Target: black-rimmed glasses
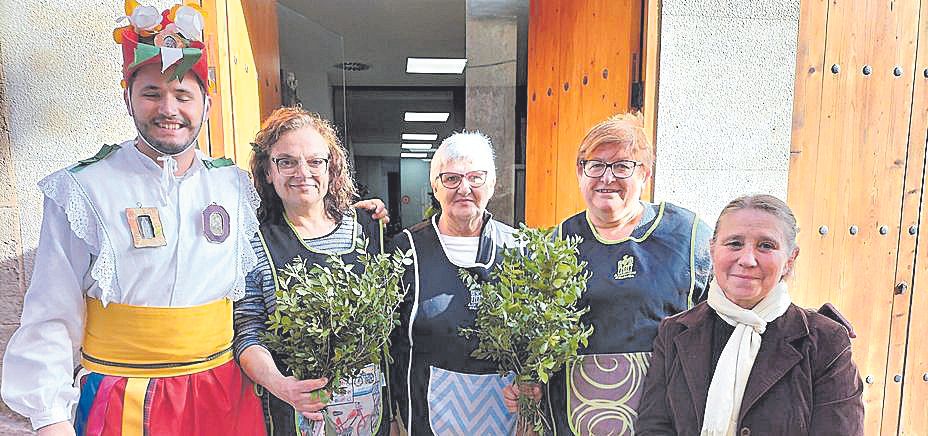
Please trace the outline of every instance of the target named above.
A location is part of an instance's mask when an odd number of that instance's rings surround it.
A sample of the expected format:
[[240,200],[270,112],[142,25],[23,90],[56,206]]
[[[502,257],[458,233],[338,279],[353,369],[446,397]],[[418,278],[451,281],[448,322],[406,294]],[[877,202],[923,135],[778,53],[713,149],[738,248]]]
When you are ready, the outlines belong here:
[[437,178],[439,179],[444,187],[448,189],[457,189],[465,178],[471,188],[478,188],[485,184],[488,172],[480,170],[482,171],[472,171],[465,174],[450,172],[444,172],[439,174]]
[[599,178],[603,176],[608,168],[610,169],[614,177],[618,179],[623,179],[631,177],[634,173],[636,167],[641,166],[641,162],[630,160],[621,160],[611,163],[598,160],[580,160],[579,162],[583,169],[584,175],[591,178]]
[[311,173],[317,174],[326,168],[330,158],[315,157],[307,159],[285,156],[283,157],[272,157],[270,159],[277,167],[279,173],[284,176],[292,176],[297,174],[301,162],[305,162]]

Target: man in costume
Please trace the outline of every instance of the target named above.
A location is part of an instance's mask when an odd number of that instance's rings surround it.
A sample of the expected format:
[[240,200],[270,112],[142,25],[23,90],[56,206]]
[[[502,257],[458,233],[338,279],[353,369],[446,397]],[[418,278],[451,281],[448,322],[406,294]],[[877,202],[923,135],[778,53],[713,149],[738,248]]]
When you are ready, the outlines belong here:
[[[138,138],[116,145],[106,145],[93,157],[56,172],[38,183],[44,195],[44,214],[33,279],[25,298],[21,326],[11,339],[3,361],[2,398],[12,409],[28,417],[40,435],[263,435],[265,430],[258,397],[233,360],[232,301],[244,294],[245,276],[257,263],[249,241],[259,228],[255,213],[258,198],[246,173],[226,159],[210,159],[194,146],[210,106],[206,52],[202,40],[203,16],[195,6],[178,5],[164,12],[128,0],[126,13],[129,24],[113,33],[122,50],[126,105],[138,131]],[[75,354],[80,359],[75,381]]]

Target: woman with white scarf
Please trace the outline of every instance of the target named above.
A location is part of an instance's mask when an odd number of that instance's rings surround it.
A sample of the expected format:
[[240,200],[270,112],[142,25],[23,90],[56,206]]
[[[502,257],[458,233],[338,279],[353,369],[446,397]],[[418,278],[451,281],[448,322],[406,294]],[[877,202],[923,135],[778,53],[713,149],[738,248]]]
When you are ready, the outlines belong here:
[[704,436],[753,435],[863,435],[862,382],[851,355],[849,327],[818,313],[792,305],[786,281],[799,252],[796,242],[797,225],[793,213],[783,201],[768,195],[738,197],[724,208],[717,223],[710,247],[715,278],[710,287],[708,300],[681,314],[665,319],[660,326],[639,411],[638,435],[700,435]]

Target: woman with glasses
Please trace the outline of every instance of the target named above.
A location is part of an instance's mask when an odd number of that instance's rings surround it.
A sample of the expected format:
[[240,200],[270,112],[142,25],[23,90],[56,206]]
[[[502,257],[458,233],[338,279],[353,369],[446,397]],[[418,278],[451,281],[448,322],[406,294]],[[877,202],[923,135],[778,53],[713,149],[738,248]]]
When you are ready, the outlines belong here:
[[[581,143],[578,151],[576,173],[586,209],[560,223],[558,233],[562,236],[580,235],[582,239],[578,252],[592,274],[579,304],[590,309],[582,320],[595,329],[580,359],[552,378],[545,393],[547,406],[551,408],[557,435],[633,434],[636,413],[654,339],[661,319],[683,311],[704,299],[711,270],[708,248],[712,230],[691,211],[665,202],[653,204],[641,200],[641,195],[651,176],[654,154],[639,115],[620,115],[605,120],[591,129]],[[514,399],[518,392],[511,388],[506,394]]]
[[433,156],[430,168],[430,182],[441,209],[438,214],[405,230],[393,240],[391,245],[413,253],[413,263],[407,268],[404,280],[408,293],[400,306],[400,324],[391,340],[391,352],[395,362],[391,369],[392,393],[407,433],[411,435],[510,435],[515,427],[515,418],[503,405],[502,388],[512,381],[499,376],[495,363],[470,356],[478,344],[476,339],[466,339],[459,334],[459,328],[473,325],[480,296],[468,290],[459,275],[460,270],[486,281],[490,270],[501,257],[502,247],[516,247],[513,235],[514,229],[493,219],[486,207],[494,192],[496,176],[493,152],[488,138],[477,132],[456,133],[444,140]]
[[[255,185],[261,201],[258,217],[261,223],[259,236],[251,243],[258,257],[258,266],[246,279],[246,295],[235,303],[235,353],[245,373],[261,388],[268,435],[302,435],[299,427],[304,418],[318,422],[323,419],[322,408],[331,417],[359,415],[350,429],[353,435],[389,434],[389,409],[380,406],[386,399],[382,392],[384,379],[379,368],[372,365],[357,379],[343,382],[339,387],[338,397],[350,399],[326,406],[323,399],[329,395],[315,393],[329,382],[325,379],[297,380],[272,352],[262,345],[261,335],[266,333],[266,320],[276,309],[277,271],[298,257],[308,264],[326,265],[328,255],[339,255],[346,264],[356,263],[360,252],[381,253],[383,244],[382,226],[366,212],[356,213],[352,205],[355,189],[348,167],[347,157],[330,123],[317,115],[298,108],[280,108],[272,113],[256,136],[251,164]],[[357,203],[356,207],[370,208],[383,204],[378,201]],[[379,211],[375,216],[385,216],[385,211]]]

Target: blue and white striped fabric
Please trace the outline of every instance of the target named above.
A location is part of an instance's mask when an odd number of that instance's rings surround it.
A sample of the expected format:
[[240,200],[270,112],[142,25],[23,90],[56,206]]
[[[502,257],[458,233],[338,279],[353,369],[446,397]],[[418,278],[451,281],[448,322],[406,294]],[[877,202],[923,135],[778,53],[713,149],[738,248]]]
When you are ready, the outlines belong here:
[[450,371],[432,366],[430,370],[430,377],[427,397],[429,412],[429,420],[432,431],[435,435],[514,435],[517,422],[517,415],[510,413],[504,404],[502,392],[503,387],[511,384],[513,376],[501,377],[495,374],[467,374]]

